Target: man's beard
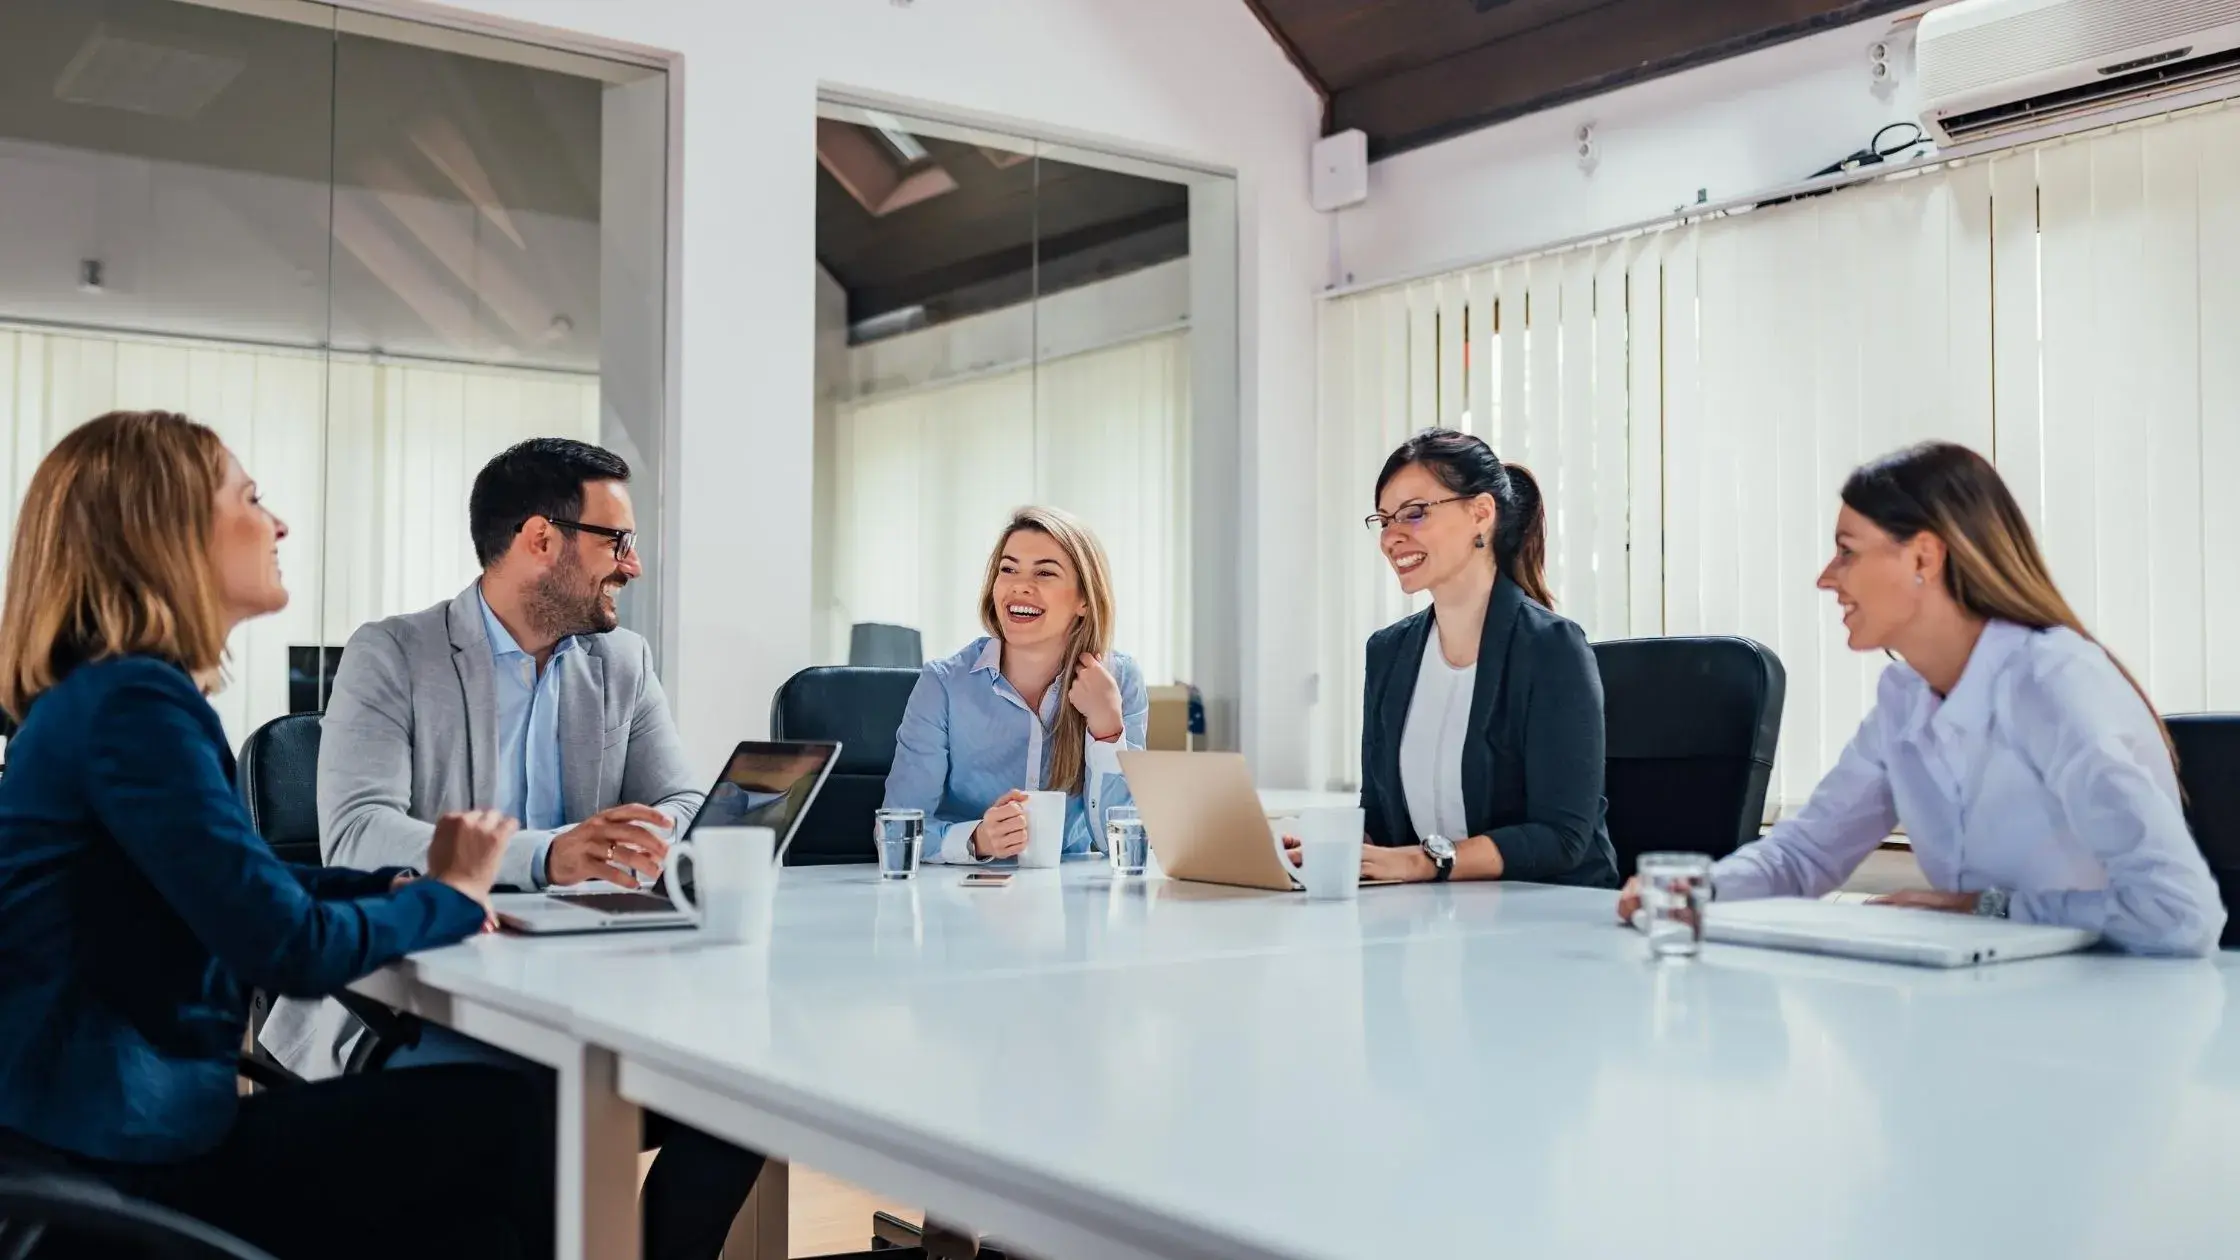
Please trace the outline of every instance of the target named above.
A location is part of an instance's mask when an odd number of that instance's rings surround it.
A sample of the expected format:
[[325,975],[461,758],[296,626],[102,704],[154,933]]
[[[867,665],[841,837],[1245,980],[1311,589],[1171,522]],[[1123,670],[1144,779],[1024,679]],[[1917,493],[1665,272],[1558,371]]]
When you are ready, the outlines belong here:
[[527,611],[540,630],[556,639],[580,635],[603,634],[618,628],[618,616],[606,606],[604,582],[591,582],[580,559],[571,548],[563,560],[537,581],[528,592]]

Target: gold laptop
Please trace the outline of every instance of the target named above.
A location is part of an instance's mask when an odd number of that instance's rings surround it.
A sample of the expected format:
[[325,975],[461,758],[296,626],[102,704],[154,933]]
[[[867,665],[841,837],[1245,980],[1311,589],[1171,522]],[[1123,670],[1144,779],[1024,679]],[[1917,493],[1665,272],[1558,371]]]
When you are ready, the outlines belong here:
[[1123,771],[1160,868],[1169,878],[1279,891],[1294,891],[1299,888],[1259,801],[1244,756],[1235,753],[1130,751],[1119,754]]

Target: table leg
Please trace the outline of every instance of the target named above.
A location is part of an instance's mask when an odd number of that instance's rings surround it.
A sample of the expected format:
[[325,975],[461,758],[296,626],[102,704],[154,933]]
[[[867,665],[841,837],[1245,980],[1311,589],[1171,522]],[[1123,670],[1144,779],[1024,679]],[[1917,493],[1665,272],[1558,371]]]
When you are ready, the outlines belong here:
[[636,1167],[641,1131],[640,1109],[616,1093],[617,1059],[610,1051],[580,1045],[558,1067],[558,1086],[555,1255],[561,1260],[639,1260],[640,1232],[636,1196]]
[[750,1195],[729,1231],[723,1251],[723,1260],[788,1260],[790,1244],[790,1181],[788,1164],[771,1158],[766,1161]]

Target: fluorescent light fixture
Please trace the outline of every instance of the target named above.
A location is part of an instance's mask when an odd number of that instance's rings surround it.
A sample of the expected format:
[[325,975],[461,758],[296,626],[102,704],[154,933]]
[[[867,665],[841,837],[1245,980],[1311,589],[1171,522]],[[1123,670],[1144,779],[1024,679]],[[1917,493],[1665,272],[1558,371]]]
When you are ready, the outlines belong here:
[[892,115],[876,111],[866,111],[865,115],[871,124],[894,149],[905,163],[914,163],[925,160],[929,156],[928,152],[916,138]]

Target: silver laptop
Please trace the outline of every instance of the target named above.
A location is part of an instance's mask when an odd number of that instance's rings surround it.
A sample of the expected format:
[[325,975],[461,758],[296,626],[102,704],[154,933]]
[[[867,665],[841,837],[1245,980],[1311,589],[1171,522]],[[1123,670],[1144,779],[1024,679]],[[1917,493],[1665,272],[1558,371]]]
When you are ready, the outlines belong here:
[[1787,898],[1712,904],[1705,915],[1705,938],[1710,941],[1941,968],[1956,968],[2063,954],[2088,948],[2098,940],[2097,934],[2081,929],[2028,924],[1914,908]]
[[[775,836],[774,860],[780,862],[835,764],[841,747],[838,743],[783,742],[745,742],[739,743],[685,835],[692,836],[704,828],[769,827]],[[491,901],[502,926],[523,934],[560,934],[690,927],[692,919],[676,907],[665,891],[639,891],[596,884],[582,888],[538,893],[496,894]]]

